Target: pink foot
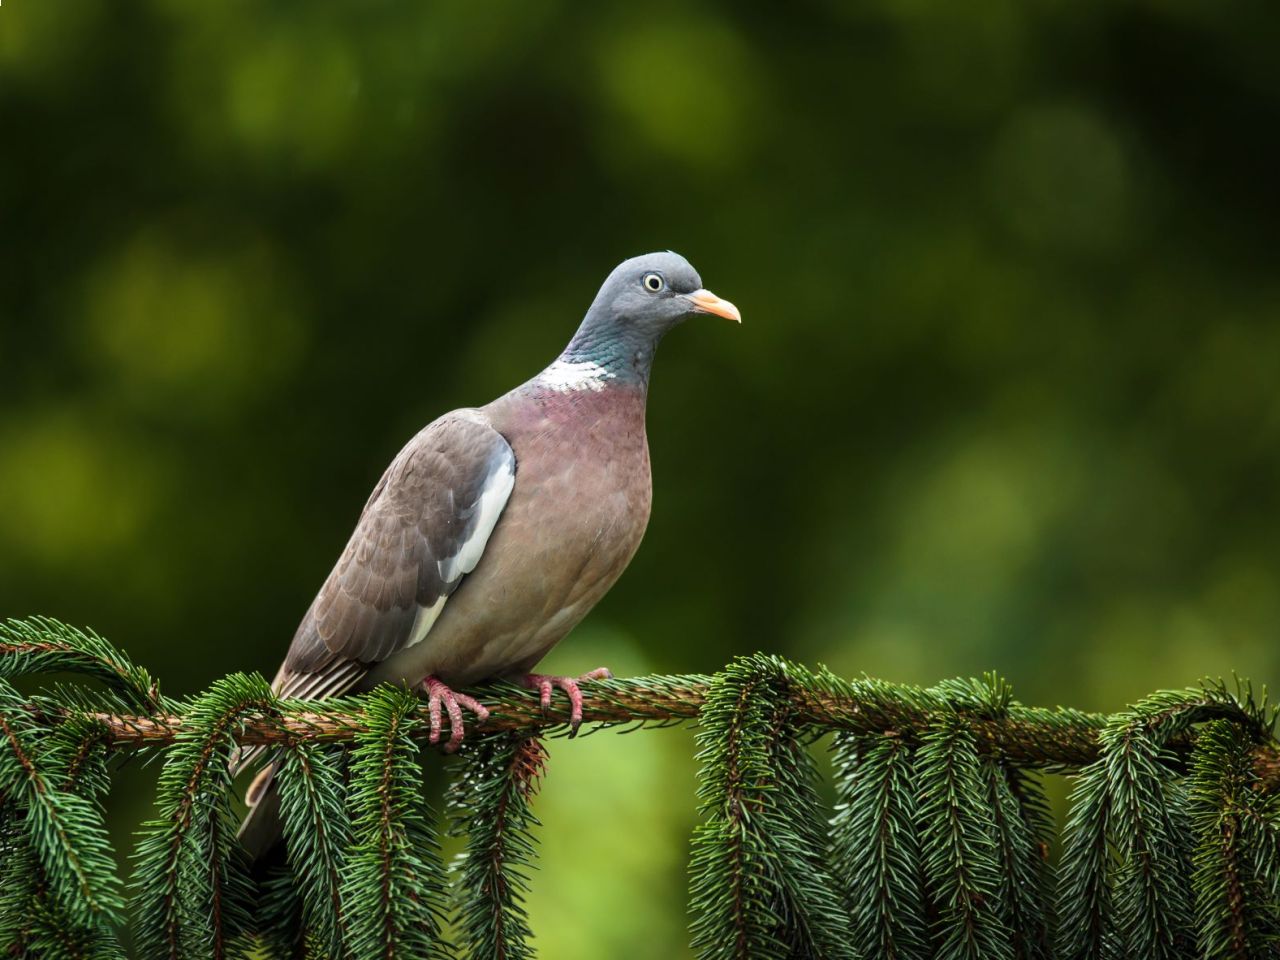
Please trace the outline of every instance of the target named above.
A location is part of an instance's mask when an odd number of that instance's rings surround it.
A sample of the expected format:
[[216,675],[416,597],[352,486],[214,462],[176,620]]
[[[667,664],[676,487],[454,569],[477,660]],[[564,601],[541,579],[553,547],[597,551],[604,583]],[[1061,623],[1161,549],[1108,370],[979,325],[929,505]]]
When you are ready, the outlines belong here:
[[613,678],[609,668],[600,667],[578,677],[556,676],[528,673],[521,682],[526,688],[539,690],[543,711],[550,709],[553,688],[558,688],[567,694],[571,702],[570,735],[575,735],[583,720],[583,697],[578,682]]
[[481,724],[490,717],[490,711],[472,697],[454,692],[435,676],[429,676],[422,681],[421,687],[428,695],[428,706],[430,722],[429,743],[439,743],[442,723],[442,705],[449,718],[450,734],[444,750],[449,753],[456,751],[464,739],[465,731],[462,712],[463,707],[474,713]]

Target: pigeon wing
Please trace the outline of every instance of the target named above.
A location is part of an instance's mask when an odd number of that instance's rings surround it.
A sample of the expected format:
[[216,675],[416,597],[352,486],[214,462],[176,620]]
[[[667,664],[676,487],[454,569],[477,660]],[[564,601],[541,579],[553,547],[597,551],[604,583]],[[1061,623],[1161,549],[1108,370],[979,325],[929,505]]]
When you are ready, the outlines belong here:
[[476,567],[514,486],[517,459],[507,441],[478,410],[462,410],[444,416],[424,428],[398,454],[374,490],[345,549],[304,617],[273,685],[279,695],[310,700],[339,695],[357,684],[368,668],[424,638],[462,579]]

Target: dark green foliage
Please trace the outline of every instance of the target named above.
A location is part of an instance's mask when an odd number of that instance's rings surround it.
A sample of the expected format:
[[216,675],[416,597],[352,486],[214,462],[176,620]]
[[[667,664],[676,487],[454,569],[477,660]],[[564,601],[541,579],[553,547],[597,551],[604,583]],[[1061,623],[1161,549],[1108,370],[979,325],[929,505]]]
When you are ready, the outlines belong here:
[[1171,823],[1177,812],[1176,793],[1181,788],[1171,773],[1158,762],[1158,748],[1142,735],[1119,738],[1106,758],[1110,798],[1109,828],[1119,861],[1115,874],[1115,915],[1118,945],[1127,955],[1160,958],[1175,958],[1186,951],[1191,933],[1189,857],[1185,830],[1175,829]]
[[283,833],[307,929],[328,955],[339,957],[344,954],[341,897],[341,883],[345,853],[350,843],[351,829],[338,768],[336,750],[305,741],[294,741],[281,752],[278,773]]
[[[1037,958],[1049,956],[1050,886],[1046,856],[1053,825],[1036,781],[997,755],[983,755],[970,729],[974,721],[999,722],[1013,706],[1010,689],[994,676],[984,680],[949,681],[929,690],[911,689],[896,707],[922,711],[936,718],[922,729],[912,722],[873,737],[841,737],[837,742],[839,805],[831,826],[838,875],[845,878],[857,945],[868,957],[984,957]],[[870,703],[892,698],[892,688],[874,681],[860,681]],[[823,677],[835,689],[851,685]]]
[[1001,960],[1012,957],[1012,932],[1005,924],[997,849],[976,744],[959,716],[944,716],[924,737],[917,764],[921,804],[923,854],[928,888],[938,910],[934,933],[938,957],[947,960]]
[[1198,748],[1189,785],[1188,811],[1195,837],[1194,879],[1197,937],[1200,954],[1208,959],[1264,956],[1269,948],[1276,952],[1280,936],[1280,906],[1275,895],[1275,867],[1280,848],[1280,810],[1274,798],[1262,795],[1247,751],[1248,741],[1240,739],[1235,725],[1227,720],[1215,720],[1206,724],[1198,740]]
[[343,909],[349,919],[348,949],[356,960],[377,958],[415,960],[451,957],[453,952],[440,933],[446,914],[447,881],[436,838],[430,828],[433,819],[422,790],[423,770],[420,760],[420,743],[412,737],[412,728],[422,722],[416,712],[417,696],[402,688],[382,687],[372,692],[365,701],[366,729],[357,735],[348,798],[355,842],[346,862],[342,891]]
[[704,958],[853,957],[850,921],[828,869],[813,788],[813,768],[790,708],[788,665],[775,658],[758,656],[737,661],[713,679],[702,714],[698,740],[703,771],[699,796],[704,822],[695,832],[691,864],[691,898],[693,942]]
[[[32,956],[106,958],[120,956],[119,946],[106,924],[81,924],[55,901],[46,869],[35,858],[35,850],[23,816],[7,816],[4,826],[5,836],[0,846],[3,851],[3,873],[0,877],[0,943],[12,944],[15,952]],[[101,726],[95,722],[73,717],[50,735],[42,757],[58,789],[78,795],[96,807],[109,788]]]
[[233,942],[251,928],[250,905],[252,894],[245,859],[235,837],[237,822],[230,807],[230,765],[236,745],[237,727],[247,713],[268,709],[274,703],[269,687],[259,678],[231,674],[194,701],[185,713],[186,722],[169,752],[157,790],[157,817],[143,825],[136,854],[135,906],[138,949],[144,956],[158,958],[229,957]]
[[1013,954],[1019,960],[1044,960],[1050,956],[1050,931],[1052,924],[1052,875],[1048,861],[1049,845],[1054,832],[1053,821],[1046,799],[1035,776],[989,758],[983,760],[983,775],[987,788],[986,802],[993,818],[1005,925],[1010,930]]
[[[1161,692],[1112,717],[1100,734],[1101,758],[1081,771],[1073,796],[1061,871],[1060,955],[1067,957],[1140,956],[1158,958],[1193,955],[1196,925],[1202,930],[1232,921],[1223,913],[1197,919],[1195,904],[1208,898],[1205,873],[1192,877],[1192,831],[1187,817],[1198,807],[1204,809],[1204,787],[1196,804],[1189,802],[1185,783],[1167,745],[1195,724],[1226,717],[1236,738],[1249,745],[1270,738],[1271,718],[1248,698],[1237,698],[1219,685],[1196,690]],[[1203,765],[1203,749],[1197,740],[1196,762]]]
[[1108,840],[1108,799],[1105,788],[1105,767],[1100,760],[1085,769],[1078,778],[1072,793],[1060,868],[1058,901],[1060,906],[1058,953],[1063,958],[1101,958],[1107,955],[1103,947],[1110,942],[1113,907],[1109,875],[1110,855]]
[[73,926],[100,930],[120,921],[123,903],[112,852],[97,803],[65,788],[66,770],[57,767],[58,758],[65,755],[65,747],[58,740],[46,745],[47,733],[10,684],[0,680],[0,793],[4,798],[6,816],[21,817],[23,838],[15,838],[15,847],[21,847],[23,840],[31,845],[41,877],[39,882],[53,905]]
[[265,956],[277,960],[312,960],[345,957],[346,953],[333,953],[329,943],[325,943],[309,931],[303,914],[304,906],[298,882],[286,862],[273,862],[260,872],[257,907],[257,944]]
[[537,738],[523,738],[508,733],[485,737],[465,748],[466,768],[450,788],[449,802],[456,832],[467,837],[467,848],[454,866],[459,876],[459,924],[468,957],[523,960],[535,956],[529,942],[531,933],[523,903],[528,887],[527,872],[536,856],[532,828],[539,824],[530,806],[546,761],[545,749]]
[[913,758],[909,745],[899,735],[858,738],[840,736],[836,746],[838,801],[832,824],[834,875],[844,883],[853,921],[854,946],[865,956],[897,960],[922,960],[930,956],[919,831],[920,817]]
[[[698,717],[701,822],[692,841],[690,897],[693,944],[703,958],[886,958],[890,960],[1241,958],[1280,956],[1280,763],[1269,709],[1218,685],[1156,694],[1111,717],[1021,706],[998,678],[947,681],[929,689],[841,678],[759,654],[737,660],[718,675],[617,680],[591,685],[589,707],[598,722],[662,723]],[[261,678],[232,674],[189,702],[164,699],[148,676],[99,638],[47,620],[0,625],[0,761],[0,957],[115,959],[124,955],[116,938],[126,918],[100,806],[112,783],[110,757],[123,749],[164,752],[155,816],[143,826],[134,863],[133,934],[136,955],[149,958],[266,958],[530,960],[536,953],[525,900],[536,854],[533,802],[546,758],[539,735],[564,717],[545,718],[531,693],[504,686],[484,691],[504,729],[472,730],[447,797],[454,831],[467,839],[449,883],[422,784],[444,768],[424,763],[425,717],[417,695],[393,686],[319,706],[279,701]],[[251,868],[236,840],[231,768],[244,744],[269,745],[263,760],[274,765],[286,854]],[[1048,860],[1056,832],[1038,780],[1044,770],[1076,776],[1056,879]],[[816,738],[834,730],[836,809],[824,811],[811,752]],[[91,687],[51,686],[26,696],[8,682],[36,671],[70,672],[93,679]]]
[[45,960],[122,960],[124,954],[114,936],[102,930],[90,930],[70,924],[66,915],[56,910],[44,899],[37,899],[31,903],[24,927],[19,955]]
[[40,893],[43,880],[41,870],[35,858],[35,853],[26,835],[24,819],[11,810],[6,810],[0,838],[0,862],[4,863],[0,877],[0,943],[8,946],[12,952],[21,953],[25,947],[28,925],[32,915],[32,903]]
[[[165,706],[151,677],[102,638],[46,618],[0,622],[0,702],[0,729],[4,734],[0,777],[16,779],[0,785],[0,943],[18,956],[108,958],[122,956],[113,930],[122,920],[123,899],[102,817],[101,803],[110,787],[102,725],[88,716],[72,714],[50,731],[46,714],[66,709],[152,712]],[[102,682],[101,688],[59,687],[46,696],[20,697],[6,680],[47,672],[79,674]]]
[[11,679],[21,676],[59,672],[76,673],[103,681],[119,706],[143,710],[156,709],[164,706],[156,684],[146,671],[134,665],[125,654],[91,631],[82,631],[49,618],[36,617],[25,620],[8,620],[0,623],[0,677]]

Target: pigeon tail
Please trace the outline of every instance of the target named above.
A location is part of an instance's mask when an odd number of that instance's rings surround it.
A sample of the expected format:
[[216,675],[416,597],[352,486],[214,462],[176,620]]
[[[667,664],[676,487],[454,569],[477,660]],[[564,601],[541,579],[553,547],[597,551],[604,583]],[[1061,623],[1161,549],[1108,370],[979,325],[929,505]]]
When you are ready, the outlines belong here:
[[246,792],[246,802],[250,808],[241,825],[237,835],[241,844],[255,863],[264,859],[283,838],[283,829],[280,817],[280,800],[278,788],[274,781],[277,764],[272,762],[257,774]]

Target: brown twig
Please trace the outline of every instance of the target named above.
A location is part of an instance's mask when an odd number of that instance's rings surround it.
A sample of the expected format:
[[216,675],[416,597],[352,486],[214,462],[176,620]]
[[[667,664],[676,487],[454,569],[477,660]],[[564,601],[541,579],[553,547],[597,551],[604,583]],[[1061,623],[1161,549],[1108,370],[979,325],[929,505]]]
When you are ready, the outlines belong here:
[[[1001,718],[972,717],[968,725],[983,752],[1001,757],[1018,766],[1075,770],[1099,758],[1098,734],[1107,716],[1062,709],[1014,706]],[[707,695],[709,677],[693,676],[630,681],[583,684],[585,723],[603,725],[676,723],[696,719]],[[883,703],[873,703],[806,688],[794,689],[795,720],[818,728],[861,733],[889,733],[911,738],[929,721],[928,713],[886,709]],[[276,716],[266,712],[245,716],[235,738],[245,746],[271,745],[298,739],[337,743],[350,742],[365,726],[360,712],[347,709],[319,709]],[[557,700],[544,712],[536,696],[509,685],[472,691],[491,706],[491,717],[480,730],[535,732],[569,723],[569,704]],[[173,713],[153,716],[98,714],[94,718],[104,725],[106,740],[116,748],[157,746],[172,742],[182,729],[182,715]],[[1273,744],[1254,747],[1254,768],[1265,790],[1280,790],[1280,752]],[[1195,733],[1173,739],[1168,746],[1176,756],[1189,756]],[[417,736],[427,736],[427,723],[415,726]]]

